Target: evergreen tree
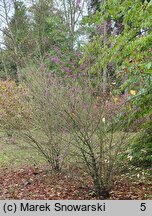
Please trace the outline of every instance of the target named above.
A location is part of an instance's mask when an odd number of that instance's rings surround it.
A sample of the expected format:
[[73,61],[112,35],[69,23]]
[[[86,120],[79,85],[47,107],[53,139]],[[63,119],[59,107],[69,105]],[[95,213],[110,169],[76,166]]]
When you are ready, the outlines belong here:
[[56,45],[61,46],[65,43],[66,39],[66,27],[64,24],[63,20],[62,15],[58,9],[54,7],[53,1],[51,0],[40,0],[38,1],[33,3],[30,9],[32,16],[33,36],[33,41],[34,39],[36,45],[35,50],[35,54],[37,54],[42,57],[48,52],[49,52],[52,46],[52,45]]

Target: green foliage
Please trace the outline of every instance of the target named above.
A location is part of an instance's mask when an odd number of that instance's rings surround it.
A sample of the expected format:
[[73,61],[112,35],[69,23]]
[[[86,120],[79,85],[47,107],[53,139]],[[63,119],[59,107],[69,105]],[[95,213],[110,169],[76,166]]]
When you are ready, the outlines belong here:
[[[69,47],[68,43],[70,43],[68,36],[68,30],[63,20],[63,17],[59,10],[55,8],[53,3],[51,0],[45,1],[41,0],[34,3],[27,9],[22,1],[15,1],[14,6],[14,10],[13,15],[10,20],[4,20],[7,24],[6,28],[3,30],[4,38],[4,44],[5,46],[1,53],[0,59],[2,59],[1,69],[2,73],[1,77],[9,77],[18,79],[21,71],[25,66],[27,62],[32,61],[38,62],[36,60],[45,58],[46,54],[52,51],[52,47],[55,45],[60,47],[64,49]],[[6,17],[8,12],[6,10]]]
[[31,21],[31,27],[32,25],[31,34],[32,39],[35,44],[35,48],[34,52],[35,56],[43,58],[47,52],[51,50],[52,49],[52,45],[56,45],[61,47],[64,46],[65,42],[67,42],[67,29],[63,21],[63,17],[59,10],[55,8],[52,0],[46,0],[48,1],[40,0],[39,0],[29,8],[30,13],[32,14],[33,18]]
[[[8,41],[8,45],[9,47],[10,43],[15,43],[17,47],[20,52],[20,57],[23,55],[27,54],[28,51],[29,53],[28,39],[29,41],[29,28],[30,22],[29,24],[29,19],[26,13],[27,11],[27,10],[23,2],[19,1],[16,1],[14,4],[14,9],[15,11],[13,16],[9,24],[8,29],[8,33],[13,40],[11,41],[12,42]],[[8,37],[6,40],[6,46],[7,44]],[[6,35],[7,37],[7,34]]]
[[[111,81],[121,78],[121,85],[119,86],[126,84],[125,89],[134,87],[135,85],[139,85],[138,91],[144,86],[149,78],[151,79],[151,53],[152,23],[151,13],[152,5],[150,0],[149,4],[146,0],[143,4],[140,0],[136,0],[135,4],[132,4],[132,1],[116,1],[108,0],[103,4],[101,8],[101,12],[97,12],[94,19],[94,24],[96,24],[101,31],[96,31],[96,35],[88,45],[86,46],[84,58],[83,60],[91,64],[90,71],[89,69],[90,74],[98,74],[103,75],[103,69],[108,67],[112,64],[115,70],[111,73],[108,68],[109,86]],[[111,22],[111,29],[107,30],[111,32],[106,34],[106,43],[104,37],[104,31],[103,26],[106,22]],[[118,20],[119,22],[119,29],[118,26]]]
[[9,78],[13,79],[17,79],[17,68],[14,57],[13,56],[11,52],[7,49],[6,50],[2,50],[1,52],[0,59],[1,63],[0,64],[0,78],[5,79],[9,77]]
[[[28,16],[27,15],[27,10],[23,2],[19,1],[16,1],[14,7],[14,14],[9,24],[8,29],[8,35],[9,33],[12,38],[13,36],[13,39],[12,44],[14,42],[18,48],[21,53],[20,55],[24,55],[28,53],[26,52],[29,52],[28,48],[29,48],[28,44],[30,40],[29,35],[30,25],[30,21]],[[7,45],[7,40],[6,43]]]
[[145,125],[145,129],[140,133],[131,146],[130,153],[131,160],[130,163],[135,166],[142,168],[151,168],[152,164],[152,130],[152,125],[151,121]]
[[[89,24],[96,25],[97,27],[96,35],[92,39],[86,46],[84,52],[84,56],[81,62],[87,62],[90,66],[89,73],[93,83],[97,83],[97,77],[103,78],[104,74],[103,72],[105,68],[109,71],[107,73],[108,77],[108,84],[112,95],[124,94],[125,92],[128,97],[128,101],[130,101],[129,111],[134,112],[134,115],[131,121],[134,127],[136,123],[136,131],[139,131],[142,127],[143,123],[147,122],[138,137],[132,145],[131,154],[133,158],[131,161],[136,166],[145,167],[149,167],[152,165],[151,156],[152,141],[151,128],[152,102],[152,71],[151,64],[152,58],[151,54],[152,36],[152,18],[151,14],[152,6],[152,1],[143,1],[137,0],[132,5],[132,1],[108,0],[101,5],[101,11],[86,19]],[[105,31],[104,26],[110,21],[111,25],[110,34],[108,33],[109,29]],[[115,84],[114,88],[111,88],[111,83],[114,82]],[[130,93],[134,90],[134,96]],[[114,69],[109,70],[110,67]],[[106,34],[106,40],[104,39]]]
[[[136,109],[133,120],[132,124],[136,124],[136,131],[139,131],[139,135],[132,145],[132,150],[131,150],[133,157],[133,164],[138,166],[145,167],[149,168],[152,164],[151,152],[152,146],[152,132],[151,134],[152,126],[152,90],[151,85],[147,85],[149,84],[147,83],[146,87],[136,95],[132,98],[133,102],[133,106],[137,108]],[[137,124],[133,123],[137,121]]]
[[[3,9],[3,16],[1,16],[1,21],[5,23],[4,28],[1,27],[1,31],[3,32],[3,45],[1,49],[1,54],[0,58],[3,63],[2,71],[6,72],[5,73],[5,77],[8,78],[8,77],[13,78],[17,78],[17,73],[21,67],[23,67],[25,59],[27,60],[29,55],[31,55],[32,45],[31,38],[29,37],[30,25],[29,18],[27,15],[27,10],[23,2],[19,1],[17,1],[13,2],[9,7],[9,3],[6,2],[8,1],[3,1],[2,5],[1,5]],[[10,9],[11,11],[12,16],[10,19]]]

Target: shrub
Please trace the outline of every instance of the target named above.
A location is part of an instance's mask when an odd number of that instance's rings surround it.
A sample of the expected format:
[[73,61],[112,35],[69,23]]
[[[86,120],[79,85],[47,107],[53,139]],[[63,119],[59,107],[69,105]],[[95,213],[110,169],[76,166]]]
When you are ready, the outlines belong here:
[[137,128],[139,133],[137,137],[133,142],[130,149],[129,150],[129,155],[131,159],[130,162],[133,165],[137,167],[144,168],[151,168],[152,164],[152,87],[151,83],[146,83],[146,88],[141,90],[141,91],[138,95],[133,98],[133,105],[137,107],[135,115],[133,119],[135,123],[137,120],[138,126]]
[[[29,101],[28,103],[29,92],[28,94],[28,89],[22,84],[17,85],[14,80],[0,80],[0,125],[1,129],[6,131],[9,136],[11,136],[14,130],[22,129],[26,129],[28,126],[25,121],[29,121],[30,118],[31,120],[31,107]],[[23,119],[24,117],[24,122],[22,121]]]
[[33,119],[27,124],[31,125],[32,130],[20,130],[19,132],[20,136],[26,140],[26,142],[29,142],[37,148],[49,163],[51,166],[52,170],[56,171],[60,171],[64,161],[64,159],[67,153],[69,142],[66,138],[63,132],[63,124],[59,114],[59,108],[61,105],[59,99],[58,101],[58,97],[60,90],[60,84],[58,80],[53,77],[53,75],[47,72],[47,69],[44,64],[40,64],[40,66],[34,66],[26,69],[23,74],[24,76],[24,81],[28,89],[29,89],[32,100],[32,115]]
[[[85,77],[79,78],[78,83],[77,80],[58,78],[51,73],[46,72],[47,68],[42,63],[39,68],[37,67],[28,68],[27,72],[24,73],[25,83],[30,95],[30,103],[32,106],[32,118],[25,118],[22,114],[22,124],[29,126],[25,128],[23,127],[17,128],[20,136],[33,145],[40,151],[50,164],[53,170],[59,171],[61,168],[65,157],[69,154],[73,154],[74,160],[78,158],[78,162],[81,162],[91,176],[94,183],[95,190],[99,197],[107,198],[112,187],[114,176],[118,171],[118,156],[121,151],[123,146],[128,142],[128,133],[122,130],[130,124],[130,116],[125,105],[125,100],[119,103],[109,102],[104,95],[101,94],[97,97],[95,93],[95,87],[92,87],[89,82],[89,78]],[[97,91],[99,95],[99,87],[97,87]]]
[[151,168],[152,166],[152,126],[151,122],[147,122],[145,126],[145,129],[140,132],[138,136],[135,140],[131,146],[130,154],[131,158],[131,161],[130,161],[132,165],[142,168]]
[[[95,89],[90,87],[89,80],[85,79],[85,80],[82,79],[78,86],[77,84],[71,81],[72,85],[67,83],[62,87],[64,90],[64,94],[62,91],[62,96],[59,96],[60,100],[62,104],[59,109],[62,114],[61,118],[65,121],[65,127],[71,137],[71,143],[73,154],[86,168],[94,183],[95,191],[99,197],[107,198],[112,187],[113,183],[113,179],[115,174],[118,170],[118,160],[117,156],[121,151],[122,147],[128,142],[128,133],[123,131],[124,126],[129,125],[129,116],[124,106],[124,103],[120,105],[107,106],[108,100],[107,102],[103,96],[97,98],[94,94]],[[125,113],[127,117],[122,118]]]

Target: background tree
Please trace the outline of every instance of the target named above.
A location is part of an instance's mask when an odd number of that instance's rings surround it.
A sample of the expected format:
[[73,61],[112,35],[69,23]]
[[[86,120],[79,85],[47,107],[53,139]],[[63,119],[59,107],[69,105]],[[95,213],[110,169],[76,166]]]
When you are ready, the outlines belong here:
[[[1,21],[6,25],[1,28],[1,32],[3,33],[3,47],[5,47],[5,49],[3,49],[3,53],[2,57],[4,58],[3,62],[8,62],[8,65],[5,66],[9,72],[8,73],[11,71],[10,75],[13,76],[18,74],[16,73],[19,73],[21,67],[23,67],[25,59],[27,60],[27,56],[31,55],[30,54],[29,52],[31,44],[29,34],[29,20],[26,13],[26,8],[22,1],[13,1],[12,5],[11,2],[4,0],[2,2],[3,13],[1,16]],[[13,13],[13,16],[9,15]]]
[[[90,74],[100,74],[98,75],[100,78],[101,71],[108,67],[114,61],[114,69],[115,71],[113,79],[109,83],[111,94],[114,97],[120,98],[122,94],[126,93],[126,95],[131,103],[130,110],[132,111],[136,109],[137,111],[132,121],[135,123],[137,119],[147,122],[147,130],[145,125],[144,128],[145,133],[149,133],[150,124],[151,120],[147,121],[151,115],[151,103],[149,99],[151,94],[151,85],[152,73],[151,66],[151,48],[152,29],[150,12],[152,8],[151,2],[137,0],[135,5],[132,5],[132,1],[113,1],[109,0],[104,3],[101,8],[101,12],[97,12],[94,16],[94,20],[90,19],[96,23],[97,26],[100,22],[103,26],[108,17],[110,17],[112,25],[112,29],[111,34],[107,35],[107,37],[104,46],[102,46],[104,38],[100,34],[95,37],[87,46],[84,60],[88,59],[88,62],[93,60],[92,65],[89,71]],[[138,145],[139,149],[139,153],[141,149],[141,145],[137,144],[139,140],[134,142]],[[149,140],[147,143],[147,150],[149,145]],[[137,148],[135,146],[134,151],[135,154]],[[149,154],[147,156],[149,159]]]
[[63,18],[63,20],[67,28],[68,46],[71,51],[76,47],[84,40],[82,36],[84,36],[85,32],[84,34],[85,30],[82,27],[81,22],[82,18],[87,15],[87,11],[88,1],[86,0],[66,0],[62,0],[60,1],[56,0],[55,3],[56,7],[61,11]]

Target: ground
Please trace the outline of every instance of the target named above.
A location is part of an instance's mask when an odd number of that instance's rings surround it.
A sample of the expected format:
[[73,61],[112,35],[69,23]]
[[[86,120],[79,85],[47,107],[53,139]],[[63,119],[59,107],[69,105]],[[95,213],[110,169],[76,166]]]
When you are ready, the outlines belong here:
[[[77,200],[94,199],[99,199],[95,195],[93,188],[93,184],[90,178],[88,178],[87,174],[81,170],[77,168],[75,172],[80,175],[73,176],[67,172],[63,172],[59,174],[56,174],[49,171],[48,167],[44,167],[25,167],[15,170],[9,170],[5,169],[1,170],[0,179],[0,186],[1,184],[0,193],[0,199],[24,199],[28,200],[32,199],[37,200],[39,199],[42,200],[46,199],[51,200],[67,199],[71,200],[79,199]],[[115,200],[116,199],[122,200],[126,199],[131,200],[152,199],[151,193],[152,189],[152,184],[140,183],[136,184],[132,184],[128,181],[124,180],[125,181],[118,181],[116,178],[114,188],[111,193],[109,199]]]
[[[64,167],[62,173],[55,173],[51,172],[50,166],[46,164],[42,157],[35,150],[29,146],[23,145],[19,145],[7,143],[4,139],[1,138],[0,150],[0,199],[39,199],[43,200],[46,199],[50,200],[67,199],[83,199],[98,199],[95,195],[93,188],[93,182],[88,176],[86,172],[78,167]],[[114,200],[119,199],[139,200],[144,199],[152,199],[152,182],[147,180],[148,181],[141,181],[139,178],[138,181],[132,181],[127,177],[123,176],[116,176],[115,178],[114,187],[110,194],[110,199]]]

